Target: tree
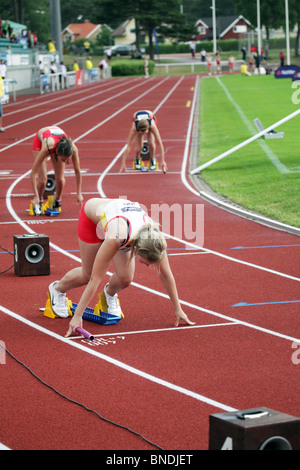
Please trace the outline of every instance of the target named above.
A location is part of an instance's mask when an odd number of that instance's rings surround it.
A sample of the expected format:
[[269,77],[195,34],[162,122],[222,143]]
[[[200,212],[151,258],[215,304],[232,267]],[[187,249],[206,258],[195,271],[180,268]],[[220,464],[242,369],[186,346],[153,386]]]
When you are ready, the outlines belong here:
[[[266,39],[265,56],[268,57],[269,44],[270,30],[272,28],[277,29],[283,25],[285,16],[284,9],[284,0],[260,0],[260,9],[261,25],[265,26],[266,34]],[[249,2],[249,0],[234,0],[235,9],[238,14],[243,14],[253,25],[257,25],[257,0],[252,1],[254,2]]]
[[180,14],[180,0],[148,0],[147,2],[140,0],[126,0],[126,2],[111,2],[111,0],[95,0],[99,2],[99,16],[105,22],[111,25],[115,22],[117,25],[129,18],[135,18],[136,24],[137,48],[139,44],[139,34],[142,29],[148,35],[149,39],[149,54],[152,59],[154,55],[153,42],[153,30],[155,29],[158,35],[171,38],[175,40],[183,39],[187,39],[191,37],[193,33],[193,26],[188,24],[185,15]]
[[298,0],[289,0],[289,23],[290,29],[294,28],[296,24],[297,26],[297,32],[295,44],[295,55],[299,57],[300,39],[300,4]]

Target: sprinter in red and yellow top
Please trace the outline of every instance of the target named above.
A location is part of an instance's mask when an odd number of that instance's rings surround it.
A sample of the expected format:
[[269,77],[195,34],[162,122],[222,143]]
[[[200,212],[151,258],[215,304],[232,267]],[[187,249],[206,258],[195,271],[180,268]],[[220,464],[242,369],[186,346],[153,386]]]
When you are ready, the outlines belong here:
[[77,202],[81,204],[83,200],[81,191],[82,181],[80,166],[78,149],[72,141],[63,130],[56,126],[42,127],[36,134],[33,141],[33,151],[34,163],[30,174],[33,191],[33,196],[32,203],[35,215],[42,215],[42,210],[43,196],[47,181],[47,158],[50,156],[55,175],[55,183],[56,187],[55,200],[53,208],[57,210],[60,208],[61,195],[65,184],[64,174],[65,164],[68,164],[71,158],[76,176],[77,196]]

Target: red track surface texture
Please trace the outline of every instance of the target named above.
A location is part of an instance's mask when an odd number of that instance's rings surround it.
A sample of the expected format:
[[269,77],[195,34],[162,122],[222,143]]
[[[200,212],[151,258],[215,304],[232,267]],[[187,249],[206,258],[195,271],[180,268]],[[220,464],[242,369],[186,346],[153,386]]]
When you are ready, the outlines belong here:
[[[300,280],[299,265],[299,237],[258,224],[225,212],[203,201],[189,185],[185,167],[189,154],[195,90],[198,84],[194,76],[185,77],[116,79],[54,94],[21,99],[5,107],[4,123],[6,130],[0,141],[1,198],[0,202],[1,246],[13,252],[13,235],[32,232],[48,234],[51,244],[51,276],[17,277],[12,269],[1,276],[0,323],[0,338],[8,350],[45,382],[70,399],[85,405],[107,419],[133,430],[136,434],[116,426],[61,396],[43,384],[7,353],[0,352],[1,402],[0,443],[12,449],[56,449],[155,450],[155,446],[141,438],[139,434],[161,448],[168,450],[200,450],[208,448],[209,414],[264,406],[295,416],[299,415],[299,344],[300,340],[299,321]],[[174,312],[154,270],[141,265],[137,266],[134,283],[119,295],[125,318],[115,325],[103,326],[85,322],[84,327],[96,337],[92,343],[80,337],[64,339],[69,320],[46,318],[39,309],[46,305],[48,284],[80,264],[77,237],[77,221],[79,210],[75,196],[75,178],[70,167],[67,173],[62,215],[56,218],[31,218],[28,214],[31,191],[29,173],[32,163],[32,137],[39,128],[54,123],[60,125],[75,141],[80,153],[85,200],[98,195],[113,197],[125,196],[144,204],[150,212],[157,205],[165,204],[185,215],[193,208],[193,215],[187,215],[186,223],[195,223],[195,212],[198,205],[204,208],[204,244],[200,238],[190,240],[181,223],[169,226],[168,252],[183,307],[196,326],[174,328]],[[130,159],[126,174],[119,174],[119,156],[126,142],[132,114],[139,109],[155,110],[166,153],[168,172],[132,172]],[[13,257],[1,249],[1,272],[12,265]],[[68,297],[77,303],[82,289],[70,292]],[[103,290],[106,278],[98,289]],[[194,244],[187,247],[185,240]]]

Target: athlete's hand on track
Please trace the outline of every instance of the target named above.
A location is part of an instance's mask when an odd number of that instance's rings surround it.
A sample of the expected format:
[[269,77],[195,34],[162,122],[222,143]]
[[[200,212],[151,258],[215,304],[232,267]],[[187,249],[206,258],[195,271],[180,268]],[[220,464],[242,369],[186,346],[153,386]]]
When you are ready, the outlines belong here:
[[181,321],[186,323],[187,325],[192,326],[196,324],[195,322],[190,321],[186,314],[180,309],[179,311],[175,311],[175,318],[176,316],[175,325],[173,326],[177,327]]
[[69,328],[65,336],[66,337],[70,337],[68,336],[75,335],[76,333],[76,328],[78,327],[82,328],[83,327],[83,323],[82,318],[79,318],[79,319],[74,316],[70,322],[69,324]]

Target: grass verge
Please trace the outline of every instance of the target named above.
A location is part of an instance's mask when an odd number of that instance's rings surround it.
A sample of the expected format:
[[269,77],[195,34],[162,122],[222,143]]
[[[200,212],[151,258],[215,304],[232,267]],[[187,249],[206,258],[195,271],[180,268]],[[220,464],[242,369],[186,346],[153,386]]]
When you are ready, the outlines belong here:
[[[202,177],[214,191],[245,207],[293,226],[300,227],[300,169],[299,128],[300,116],[298,115],[275,130],[286,132],[283,139],[268,139],[260,138],[212,165],[202,171]],[[201,88],[200,109],[200,136],[199,165],[214,158],[247,139],[258,132],[254,126],[253,121],[258,116],[264,127],[268,127],[298,109],[292,101],[292,95],[296,92],[290,79],[275,79],[273,75],[255,76],[246,77],[236,74],[202,79],[200,84]]]

